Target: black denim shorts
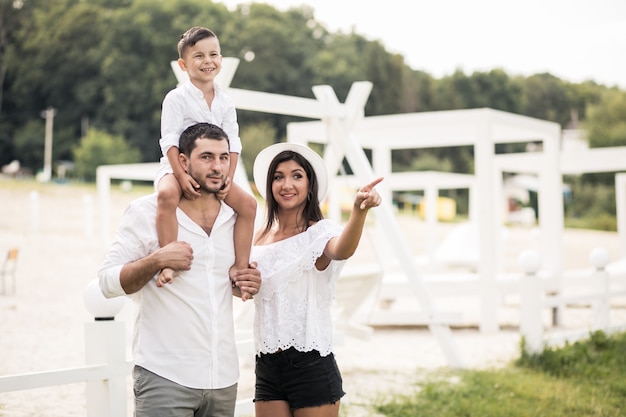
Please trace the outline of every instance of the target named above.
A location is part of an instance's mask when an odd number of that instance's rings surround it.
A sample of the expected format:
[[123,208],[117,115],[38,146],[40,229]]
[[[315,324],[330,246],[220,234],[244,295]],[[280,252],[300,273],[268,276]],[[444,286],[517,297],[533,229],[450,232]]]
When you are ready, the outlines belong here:
[[255,401],[269,401],[276,400],[287,401],[291,409],[312,407],[336,403],[345,393],[342,388],[342,379],[333,354],[322,357],[318,351],[300,352],[293,347],[284,351],[256,356],[256,368]]

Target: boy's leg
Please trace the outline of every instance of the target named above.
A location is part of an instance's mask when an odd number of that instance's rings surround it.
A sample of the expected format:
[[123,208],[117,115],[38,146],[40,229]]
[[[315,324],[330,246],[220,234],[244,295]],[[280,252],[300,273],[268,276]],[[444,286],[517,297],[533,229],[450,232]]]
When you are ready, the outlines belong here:
[[[172,174],[167,174],[158,182],[157,189],[157,205],[156,224],[157,234],[160,246],[163,247],[169,243],[177,240],[178,234],[178,224],[176,216],[176,210],[180,201],[182,191],[176,177]],[[176,275],[176,272],[170,268],[163,268],[159,274],[157,281],[157,286],[162,286],[172,281]]]
[[250,256],[253,236],[257,202],[256,199],[235,183],[233,183],[230,191],[224,200],[237,214],[237,218],[234,229],[235,264],[230,270],[237,270],[244,269],[249,267]]
[[172,242],[177,240],[178,232],[178,225],[176,217],[176,210],[180,201],[182,191],[176,177],[172,174],[166,174],[159,182],[157,186],[157,203],[156,228],[160,246],[162,247]]

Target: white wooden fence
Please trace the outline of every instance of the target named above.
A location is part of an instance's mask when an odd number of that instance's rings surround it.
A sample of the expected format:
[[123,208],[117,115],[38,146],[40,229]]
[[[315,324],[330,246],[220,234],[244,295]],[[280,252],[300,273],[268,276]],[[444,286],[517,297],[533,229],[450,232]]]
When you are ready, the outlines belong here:
[[117,322],[113,320],[99,320],[85,324],[85,347],[86,365],[79,367],[14,375],[0,376],[0,393],[79,383],[86,383],[86,417],[122,417],[127,415],[127,379],[133,363],[126,360],[125,326],[123,322]]
[[[525,347],[528,353],[539,353],[545,347],[562,345],[567,342],[573,342],[590,337],[590,333],[599,330],[608,334],[626,330],[626,323],[612,325],[610,318],[613,298],[626,296],[626,289],[611,290],[611,276],[607,270],[609,259],[608,252],[603,248],[597,248],[591,251],[589,258],[593,268],[592,272],[575,276],[564,277],[563,283],[576,280],[578,284],[587,284],[586,288],[593,288],[593,291],[570,294],[565,293],[552,295],[546,293],[542,280],[538,273],[541,263],[540,256],[536,251],[528,250],[521,253],[518,260],[521,267],[525,274],[521,279],[520,286],[520,331],[525,340]],[[566,315],[566,307],[574,305],[591,305],[591,322],[584,327],[558,332],[546,332],[546,328],[543,318],[543,313],[546,308]]]
[[[126,358],[127,345],[126,338],[126,326],[124,322],[115,321],[114,318],[123,307],[124,299],[120,297],[107,299],[101,294],[97,279],[89,283],[84,294],[85,305],[90,314],[95,317],[94,321],[85,323],[85,365],[71,368],[44,371],[12,375],[0,376],[0,393],[10,392],[81,383],[86,383],[86,417],[126,417],[128,413],[128,381],[134,362]],[[237,401],[235,416],[252,415],[252,399]],[[237,344],[249,344],[249,340],[243,339]]]

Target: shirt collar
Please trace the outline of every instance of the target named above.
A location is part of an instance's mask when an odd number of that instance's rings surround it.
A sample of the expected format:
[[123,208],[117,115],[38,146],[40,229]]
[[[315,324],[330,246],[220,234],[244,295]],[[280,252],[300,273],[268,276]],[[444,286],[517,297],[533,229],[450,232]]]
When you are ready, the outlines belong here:
[[[188,80],[183,84],[183,88],[187,89],[192,96],[197,99],[203,99],[204,97],[204,93],[199,89],[189,80]],[[219,93],[220,89],[218,83],[214,81],[214,90],[216,95]]]

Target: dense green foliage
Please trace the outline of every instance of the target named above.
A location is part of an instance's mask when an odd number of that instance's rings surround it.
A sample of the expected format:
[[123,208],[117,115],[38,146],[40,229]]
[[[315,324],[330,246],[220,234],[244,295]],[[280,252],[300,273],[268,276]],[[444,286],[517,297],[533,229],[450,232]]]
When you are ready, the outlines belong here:
[[[240,58],[241,62],[232,83],[233,87],[313,98],[311,86],[321,84],[331,85],[342,102],[354,81],[369,80],[374,86],[366,108],[366,115],[374,115],[450,109],[488,107],[554,121],[565,127],[572,119],[572,114],[589,123],[593,144],[626,143],[624,92],[591,82],[572,84],[548,74],[538,74],[527,78],[510,76],[500,69],[469,74],[458,71],[441,79],[435,79],[426,73],[409,69],[401,55],[388,53],[379,41],[371,41],[356,33],[331,33],[313,18],[313,9],[303,6],[282,12],[267,4],[253,3],[230,11],[223,4],[204,0],[157,1],[153,0],[0,0],[0,165],[17,158],[35,171],[43,164],[40,148],[44,140],[33,124],[43,123],[39,113],[48,106],[57,109],[54,131],[54,160],[73,160],[72,149],[90,127],[123,137],[131,147],[140,149],[142,161],[156,161],[161,154],[158,146],[160,107],[163,95],[177,83],[168,63],[177,58],[176,43],[181,33],[192,25],[209,26],[220,36],[223,56]],[[239,116],[242,127],[262,122],[274,127],[277,141],[284,134],[286,123],[298,118],[241,111]],[[414,161],[406,161],[407,167],[414,165]]]
[[76,173],[79,177],[89,181],[94,181],[96,178],[96,170],[99,165],[132,163],[137,161],[140,155],[138,149],[130,147],[123,137],[110,135],[105,132],[98,131],[94,129],[89,129],[88,134],[81,139],[80,144],[73,149],[73,155],[76,162]]
[[419,390],[413,395],[394,397],[391,401],[376,405],[376,413],[390,417],[434,416],[443,417],[537,417],[586,417],[590,416],[607,417],[623,416],[626,411],[626,382],[623,376],[626,371],[626,334],[619,334],[609,337],[600,332],[591,335],[589,340],[577,342],[559,349],[546,349],[538,355],[523,354],[516,363],[503,369],[487,370],[472,370],[445,376],[440,372],[432,379],[420,384]]
[[[312,98],[312,85],[328,84],[332,87],[340,101],[344,101],[354,81],[369,80],[374,85],[365,109],[366,116],[375,115],[487,107],[557,122],[564,128],[584,126],[591,146],[626,145],[626,91],[588,81],[576,84],[562,80],[548,73],[514,77],[499,69],[468,74],[460,70],[439,79],[408,67],[402,55],[388,52],[380,42],[369,40],[357,33],[329,32],[323,22],[315,21],[312,7],[302,6],[282,12],[265,3],[252,3],[230,10],[221,3],[204,0],[0,0],[0,166],[18,158],[26,169],[35,172],[43,166],[43,109],[55,108],[53,161],[72,161],[81,165],[74,150],[90,128],[124,139],[130,149],[140,150],[136,161],[155,162],[161,156],[159,147],[161,102],[165,94],[177,84],[169,63],[177,58],[176,44],[181,34],[191,26],[200,25],[213,29],[220,38],[223,56],[240,58],[240,63],[231,85],[238,88]],[[401,151],[394,156],[394,169],[405,170],[436,166],[460,173],[473,173],[472,147]],[[263,132],[264,144],[282,140],[288,122],[302,120],[292,116],[239,111],[241,132]],[[257,136],[242,135],[245,161],[258,149]],[[604,216],[615,217],[609,209],[595,207]],[[581,186],[592,183],[583,177]]]

